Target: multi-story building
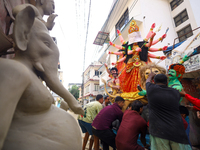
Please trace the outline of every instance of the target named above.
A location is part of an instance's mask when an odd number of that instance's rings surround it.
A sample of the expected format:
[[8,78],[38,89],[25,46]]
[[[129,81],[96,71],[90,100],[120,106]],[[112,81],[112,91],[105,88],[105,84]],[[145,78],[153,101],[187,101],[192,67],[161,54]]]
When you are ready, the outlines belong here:
[[[80,89],[79,96],[80,94],[79,98],[79,101],[84,105],[89,102],[94,101],[98,93],[99,87],[99,76],[100,76],[102,72],[100,70],[99,72],[99,67],[103,65],[102,64],[98,62],[94,62],[90,64],[84,72],[83,74],[84,76],[84,89],[83,98],[82,95],[82,91],[80,86],[79,91]],[[83,102],[81,101],[84,100]]]
[[[155,29],[161,26],[161,30],[156,33],[155,39],[160,38],[165,32],[168,27],[167,37],[163,41],[158,43],[152,47],[160,48],[164,46],[170,46],[174,44],[174,39],[180,37],[175,42],[176,43],[180,42],[193,35],[197,31],[186,33],[200,26],[200,20],[198,17],[198,6],[200,6],[200,1],[192,0],[125,0],[114,0],[112,7],[107,19],[102,28],[95,39],[94,43],[98,45],[98,53],[97,57],[98,61],[103,63],[107,63],[109,68],[112,67],[111,63],[117,61],[118,57],[115,55],[108,55],[108,51],[115,52],[119,50],[112,46],[107,43],[108,40],[112,42],[117,45],[121,45],[118,34],[117,33],[117,29],[120,30],[123,37],[125,41],[128,41],[128,33],[129,25],[132,20],[135,20],[138,26],[140,31],[143,38],[145,38],[152,24],[156,22],[156,27]],[[102,71],[102,75],[100,76],[109,81],[108,73],[107,75],[104,65],[102,65],[99,71]],[[154,52],[153,54],[161,56],[164,55],[163,52]],[[165,65],[165,61],[162,61],[158,64],[164,67]],[[103,92],[103,84],[100,80],[100,88]],[[157,62],[157,59],[151,59],[153,62]],[[179,36],[184,35],[181,37]]]

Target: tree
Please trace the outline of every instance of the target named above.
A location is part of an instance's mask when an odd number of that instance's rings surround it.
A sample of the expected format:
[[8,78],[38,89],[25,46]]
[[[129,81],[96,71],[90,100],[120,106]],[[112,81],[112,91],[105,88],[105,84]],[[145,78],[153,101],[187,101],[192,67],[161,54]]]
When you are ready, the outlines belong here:
[[79,87],[77,85],[73,85],[70,89],[69,87],[69,91],[77,100],[79,97],[79,89],[78,91]]

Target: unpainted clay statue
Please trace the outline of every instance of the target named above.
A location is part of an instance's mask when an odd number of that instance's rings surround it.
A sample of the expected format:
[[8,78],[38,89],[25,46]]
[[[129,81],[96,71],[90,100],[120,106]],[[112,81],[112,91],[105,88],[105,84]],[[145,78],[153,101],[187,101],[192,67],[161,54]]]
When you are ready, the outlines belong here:
[[25,5],[19,5],[13,9],[13,16],[15,17],[13,35],[13,40],[15,44],[15,59],[8,59],[0,58],[0,121],[0,150],[59,150],[81,150],[82,141],[80,129],[75,119],[67,112],[53,105],[53,98],[51,94],[41,81],[44,80],[50,89],[62,97],[69,106],[75,113],[84,115],[84,112],[76,100],[63,86],[60,82],[57,76],[57,66],[59,59],[59,53],[58,48],[51,37],[45,25],[37,18],[38,10],[32,5],[27,4]]
[[40,20],[44,22],[48,30],[52,30],[53,27],[55,23],[54,22],[55,17],[57,17],[57,15],[52,13],[54,13],[55,6],[54,1],[55,0],[36,0],[36,7],[38,10],[41,16],[42,19],[44,17],[42,16],[47,15],[49,16],[47,20],[47,21],[46,23],[43,19]]

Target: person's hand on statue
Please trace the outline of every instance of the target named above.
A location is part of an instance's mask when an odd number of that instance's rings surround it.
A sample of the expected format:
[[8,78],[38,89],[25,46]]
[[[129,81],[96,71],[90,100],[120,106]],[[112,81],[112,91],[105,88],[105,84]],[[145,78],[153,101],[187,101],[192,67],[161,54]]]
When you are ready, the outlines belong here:
[[48,30],[52,30],[53,26],[54,28],[55,22],[54,23],[55,18],[59,15],[55,14],[51,14],[48,18],[46,24],[46,28],[47,26]]
[[179,92],[181,96],[181,97],[185,97],[185,94],[188,94],[183,90]]
[[190,111],[193,110],[193,106],[187,105],[184,106]]
[[200,119],[200,111],[197,111],[197,118]]

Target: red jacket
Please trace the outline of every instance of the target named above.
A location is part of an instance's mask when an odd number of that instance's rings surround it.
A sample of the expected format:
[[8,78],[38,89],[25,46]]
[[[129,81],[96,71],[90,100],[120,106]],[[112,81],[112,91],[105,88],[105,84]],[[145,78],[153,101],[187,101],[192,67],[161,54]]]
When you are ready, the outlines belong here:
[[192,97],[191,95],[187,94],[185,94],[185,98],[190,101],[193,105],[196,105],[192,107],[194,108],[192,109],[199,111],[200,111],[200,99]]

